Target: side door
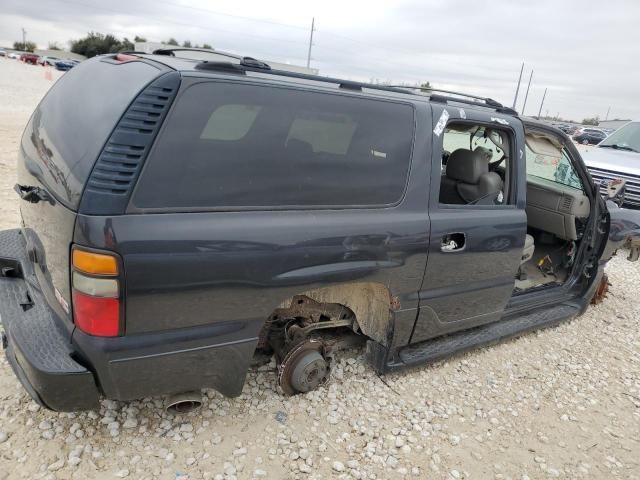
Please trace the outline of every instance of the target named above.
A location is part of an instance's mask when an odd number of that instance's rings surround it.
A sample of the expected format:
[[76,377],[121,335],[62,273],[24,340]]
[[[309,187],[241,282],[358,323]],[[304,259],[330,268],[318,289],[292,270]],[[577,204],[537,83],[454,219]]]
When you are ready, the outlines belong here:
[[[432,164],[429,205],[431,236],[427,266],[419,296],[419,314],[412,337],[412,343],[499,320],[512,294],[523,251],[527,226],[525,207],[526,183],[523,128],[520,119],[488,110],[433,105]],[[463,156],[485,154],[487,174],[490,168],[502,178],[502,189],[498,195],[490,195],[491,199],[451,201],[451,196],[444,190],[457,186],[455,176],[469,182],[475,181],[465,172],[459,173],[461,162],[456,162],[455,173],[452,159],[454,150],[467,150]],[[478,165],[468,166],[477,170]],[[499,149],[500,139],[504,142]],[[479,181],[485,182],[486,176]]]

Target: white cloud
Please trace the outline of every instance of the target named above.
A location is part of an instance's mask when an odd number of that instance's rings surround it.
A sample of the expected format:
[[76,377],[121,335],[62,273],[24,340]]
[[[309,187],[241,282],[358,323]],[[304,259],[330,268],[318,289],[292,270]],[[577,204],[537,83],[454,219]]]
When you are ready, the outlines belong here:
[[9,45],[20,38],[20,27],[26,28],[28,38],[44,47],[52,40],[66,46],[68,39],[80,37],[90,30],[132,38],[137,34],[153,40],[165,40],[171,37],[196,43],[209,43],[218,48],[261,58],[305,64],[311,16],[316,18],[312,65],[325,74],[363,80],[374,78],[398,82],[419,82],[428,80],[437,86],[461,89],[473,93],[490,96],[511,105],[521,62],[526,62],[519,107],[523,99],[530,69],[535,68],[534,80],[527,104],[527,114],[536,113],[545,87],[549,89],[544,111],[575,119],[604,114],[611,107],[610,117],[640,117],[640,100],[637,87],[640,80],[637,46],[640,42],[640,3],[633,0],[510,1],[447,0],[363,1],[327,0],[323,2],[275,1],[247,1],[225,2],[201,0],[114,0],[108,4],[92,0],[5,0],[0,25],[0,44]]

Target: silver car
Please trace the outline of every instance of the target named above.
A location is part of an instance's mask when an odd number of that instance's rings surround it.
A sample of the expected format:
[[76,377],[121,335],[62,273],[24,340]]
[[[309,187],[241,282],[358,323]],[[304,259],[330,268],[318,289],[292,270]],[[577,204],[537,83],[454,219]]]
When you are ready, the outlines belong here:
[[582,152],[582,156],[593,178],[600,183],[604,189],[611,180],[622,179],[626,181],[626,189],[624,197],[624,207],[640,208],[640,121],[632,121],[617,130],[605,139],[598,145]]

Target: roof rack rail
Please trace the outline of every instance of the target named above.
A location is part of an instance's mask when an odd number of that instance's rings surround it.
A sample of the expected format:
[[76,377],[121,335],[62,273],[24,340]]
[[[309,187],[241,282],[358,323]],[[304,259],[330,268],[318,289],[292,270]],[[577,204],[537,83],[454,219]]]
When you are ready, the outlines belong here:
[[[478,96],[455,91],[419,86],[394,86],[414,90],[419,90],[425,92],[434,92],[448,94],[448,95],[430,95],[430,99],[433,101],[445,103],[450,102],[455,102],[492,108],[499,112],[517,116],[518,112],[511,108],[503,105],[499,102],[491,98]],[[461,98],[457,98],[450,95],[454,95]]]
[[176,47],[168,47],[168,48],[155,49],[152,53],[158,55],[176,56],[174,52],[186,51],[208,53],[214,55],[223,56],[240,60],[244,57],[238,55],[221,52],[213,49],[198,48]]
[[[238,67],[251,72],[270,74],[281,76],[329,83],[338,84],[340,88],[348,90],[362,91],[362,89],[367,89],[414,95],[414,93],[408,90],[385,85],[378,85],[324,76],[294,72],[286,70],[273,69],[267,64],[249,57],[240,57],[241,61]],[[221,69],[228,70],[228,65],[222,65],[227,62],[213,62],[203,61],[196,66],[197,69],[212,70]],[[256,66],[253,62],[257,62],[262,66]]]

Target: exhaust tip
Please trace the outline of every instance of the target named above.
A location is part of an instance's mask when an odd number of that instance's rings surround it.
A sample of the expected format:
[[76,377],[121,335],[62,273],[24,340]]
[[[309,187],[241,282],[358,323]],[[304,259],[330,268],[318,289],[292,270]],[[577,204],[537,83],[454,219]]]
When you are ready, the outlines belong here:
[[165,408],[168,413],[177,414],[184,414],[189,413],[198,409],[202,406],[202,396],[200,392],[194,392],[185,392],[167,397],[165,404]]

